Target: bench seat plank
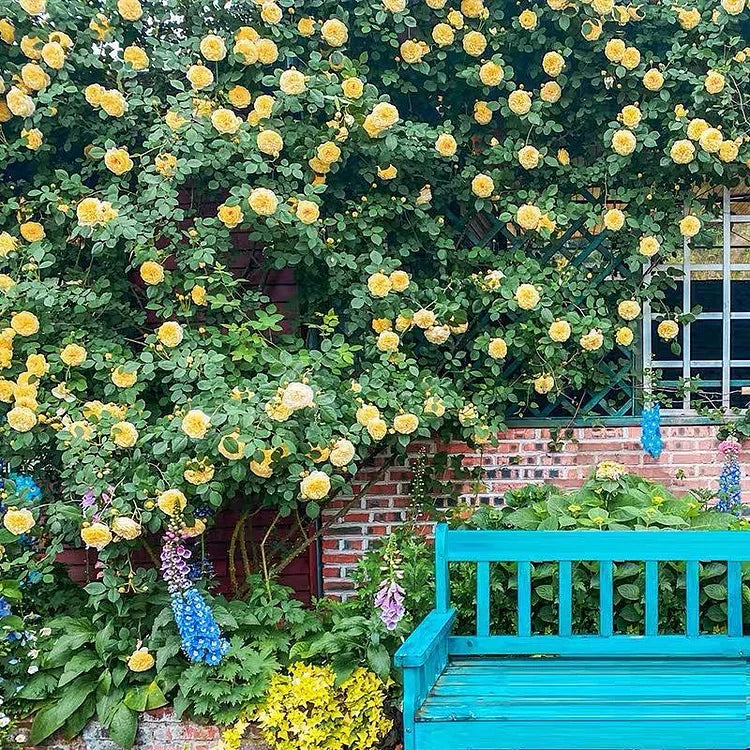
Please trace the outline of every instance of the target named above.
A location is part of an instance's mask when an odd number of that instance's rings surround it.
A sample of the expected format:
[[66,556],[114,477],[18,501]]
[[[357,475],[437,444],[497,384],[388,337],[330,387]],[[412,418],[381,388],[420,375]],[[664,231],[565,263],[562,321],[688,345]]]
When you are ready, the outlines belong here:
[[[493,730],[522,742],[521,750],[552,749],[557,747],[594,748],[625,747],[642,748],[653,747],[662,750],[671,747],[718,750],[725,747],[735,750],[750,746],[750,728],[747,722],[747,665],[745,659],[626,659],[504,658],[453,658],[435,684],[415,717],[418,745],[434,732],[427,725],[441,727],[443,742],[449,741],[450,748],[500,749],[514,745],[474,744],[485,727],[491,739]],[[718,744],[714,735],[708,745],[698,739],[712,724],[727,744]],[[541,731],[552,733],[562,744],[535,744]],[[674,731],[683,743],[644,745],[644,738],[672,742]],[[614,746],[606,744],[609,731],[625,732]],[[576,736],[579,744],[567,747],[562,739]],[[581,722],[590,722],[590,730],[581,734]],[[465,730],[470,744],[461,744],[460,736]]]

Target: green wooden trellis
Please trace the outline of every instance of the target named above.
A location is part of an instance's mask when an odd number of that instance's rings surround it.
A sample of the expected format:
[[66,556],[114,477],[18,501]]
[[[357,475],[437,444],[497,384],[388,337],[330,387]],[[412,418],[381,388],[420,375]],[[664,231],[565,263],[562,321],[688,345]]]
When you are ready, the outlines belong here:
[[[608,378],[607,386],[596,391],[571,394],[561,394],[556,401],[542,404],[537,409],[528,409],[522,414],[509,414],[509,421],[528,424],[543,419],[545,424],[552,422],[577,423],[628,424],[636,421],[641,409],[639,385],[643,366],[637,338],[631,347],[617,347],[599,362],[600,373]],[[573,267],[589,263],[598,270],[591,282],[592,286],[597,286],[609,277],[616,274],[629,275],[624,260],[610,247],[608,231],[591,234],[585,226],[586,219],[583,217],[576,221],[556,240],[539,249],[538,258],[541,264],[548,263],[556,256],[564,257]],[[487,210],[470,215],[449,214],[448,218],[459,230],[462,245],[488,247],[502,243],[502,250],[511,253],[523,247],[528,250],[529,237],[514,233],[507,224]],[[522,362],[509,360],[503,373],[510,377],[520,369]],[[600,202],[589,190],[580,190],[582,200],[593,203]],[[591,258],[598,253],[596,261]]]

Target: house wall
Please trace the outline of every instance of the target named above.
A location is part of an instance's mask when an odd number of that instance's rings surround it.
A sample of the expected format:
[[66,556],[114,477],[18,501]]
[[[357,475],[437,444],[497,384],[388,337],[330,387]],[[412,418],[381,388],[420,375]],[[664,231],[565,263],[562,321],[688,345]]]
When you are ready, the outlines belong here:
[[[467,451],[465,465],[480,465],[485,469],[486,491],[478,495],[477,502],[501,503],[503,492],[531,483],[549,482],[568,489],[580,486],[598,463],[604,460],[615,460],[624,464],[628,470],[662,483],[677,493],[693,489],[717,488],[722,460],[717,451],[716,427],[709,425],[663,426],[664,451],[658,460],[653,459],[640,448],[640,427],[575,428],[558,451],[549,450],[550,430],[539,428],[515,428],[502,435],[498,447],[489,447],[482,455],[464,445],[428,446],[428,450]],[[332,597],[346,597],[353,592],[352,573],[362,555],[375,543],[406,519],[410,503],[409,490],[411,473],[408,460],[405,465],[388,469],[383,478],[372,485],[367,493],[323,539],[323,592]],[[372,471],[364,471],[359,476],[355,491],[372,478]],[[743,491],[750,492],[750,477],[743,475]],[[419,446],[414,446],[410,454],[414,456]],[[424,531],[429,532],[431,527],[426,522]]]

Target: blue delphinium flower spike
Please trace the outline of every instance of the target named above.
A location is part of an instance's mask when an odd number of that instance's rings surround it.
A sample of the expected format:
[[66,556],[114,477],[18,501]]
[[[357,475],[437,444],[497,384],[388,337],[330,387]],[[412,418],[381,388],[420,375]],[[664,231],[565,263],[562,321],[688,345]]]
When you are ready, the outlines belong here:
[[660,414],[660,405],[657,403],[643,407],[641,424],[642,428],[641,445],[644,451],[657,460],[663,451],[663,443],[661,435]]

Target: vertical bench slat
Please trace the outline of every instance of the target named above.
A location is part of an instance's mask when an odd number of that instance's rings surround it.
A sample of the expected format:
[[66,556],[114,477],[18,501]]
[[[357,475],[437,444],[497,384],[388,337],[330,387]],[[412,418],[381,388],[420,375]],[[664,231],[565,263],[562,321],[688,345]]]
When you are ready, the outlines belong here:
[[561,561],[559,564],[559,636],[572,636],[572,565],[570,561]]
[[647,636],[653,636],[658,634],[658,611],[659,607],[658,594],[658,561],[646,561],[645,566],[645,632]]
[[484,561],[477,564],[477,603],[476,607],[477,625],[477,636],[489,636],[490,614],[490,604],[489,591],[490,579],[489,562]]
[[518,636],[531,636],[531,563],[527,561],[520,561],[517,565],[518,610]]
[[731,636],[743,636],[742,594],[741,563],[734,561],[730,561],[727,565],[727,591],[728,613],[728,634]]
[[697,637],[699,633],[699,563],[695,560],[691,560],[687,562],[686,578],[686,635],[689,637]]
[[449,571],[449,565],[447,555],[447,539],[448,529],[446,524],[438,524],[436,527],[435,540],[435,561],[436,599],[436,611],[443,613],[448,611],[450,604]]
[[599,565],[600,607],[600,634],[603,636],[611,636],[613,633],[613,562],[610,560],[600,560]]

